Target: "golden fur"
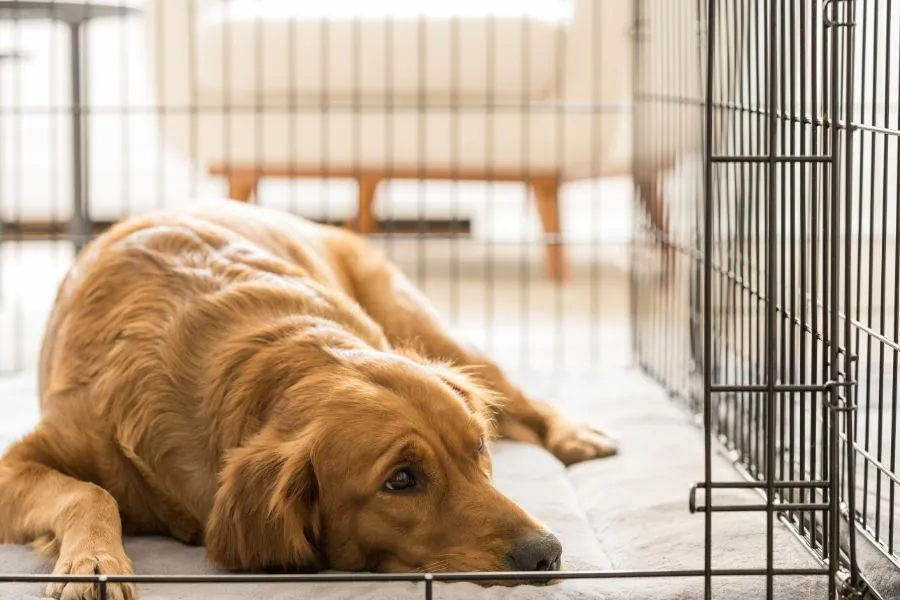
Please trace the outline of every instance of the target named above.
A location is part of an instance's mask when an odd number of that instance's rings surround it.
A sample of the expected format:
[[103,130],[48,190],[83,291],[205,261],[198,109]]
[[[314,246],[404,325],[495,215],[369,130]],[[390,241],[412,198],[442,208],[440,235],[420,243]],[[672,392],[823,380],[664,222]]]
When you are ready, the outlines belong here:
[[[509,547],[524,535],[545,532],[544,526],[490,485],[491,459],[481,440],[495,435],[542,445],[567,464],[612,454],[616,446],[598,430],[570,421],[548,405],[529,398],[487,357],[455,340],[417,288],[361,237],[274,211],[229,201],[212,201],[124,220],[86,246],[62,283],[45,334],[40,360],[41,420],[33,431],[9,449],[0,462],[0,542],[31,543],[56,557],[55,573],[132,573],[121,539],[124,533],[166,534],[188,544],[204,544],[209,561],[227,570],[316,570],[429,571],[509,570]],[[79,584],[50,584],[48,593],[61,598],[91,598],[94,588]],[[132,585],[113,585],[109,598],[133,598]],[[418,488],[396,493],[412,480]]]

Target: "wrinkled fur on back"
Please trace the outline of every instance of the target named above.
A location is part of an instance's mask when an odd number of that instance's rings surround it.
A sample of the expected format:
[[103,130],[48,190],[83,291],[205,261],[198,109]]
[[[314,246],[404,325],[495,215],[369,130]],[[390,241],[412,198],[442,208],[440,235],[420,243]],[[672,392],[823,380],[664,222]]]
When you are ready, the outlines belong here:
[[[85,247],[61,285],[45,334],[40,363],[41,422],[0,461],[0,542],[32,543],[57,558],[55,573],[130,573],[132,567],[121,545],[122,532],[163,534],[190,544],[204,544],[210,561],[232,570],[503,570],[511,542],[543,526],[490,485],[490,455],[478,442],[496,435],[542,445],[568,464],[613,453],[616,446],[599,431],[570,421],[550,406],[526,397],[489,358],[455,340],[425,299],[394,266],[358,236],[277,212],[225,200],[125,220]],[[420,470],[427,482],[419,496],[384,494],[383,483],[403,462]],[[62,597],[91,597],[90,585],[52,584],[47,592]],[[111,586],[111,598],[134,596],[131,585]]]

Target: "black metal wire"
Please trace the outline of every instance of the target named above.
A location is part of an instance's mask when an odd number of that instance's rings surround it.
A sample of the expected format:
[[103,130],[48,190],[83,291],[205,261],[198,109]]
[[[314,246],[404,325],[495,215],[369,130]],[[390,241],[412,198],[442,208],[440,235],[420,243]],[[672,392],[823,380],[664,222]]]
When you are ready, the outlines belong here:
[[[438,582],[518,581],[545,582],[549,579],[558,580],[657,578],[699,578],[705,576],[705,571],[700,569],[620,570],[607,570],[515,572],[438,573],[330,573],[308,574],[233,574],[211,575],[92,575],[0,574],[0,583],[90,583],[185,584],[295,583],[300,584],[323,583],[377,583],[392,582],[421,583]],[[712,574],[719,577],[757,577],[766,575],[766,568],[745,568],[741,569],[715,569]],[[799,577],[824,575],[828,570],[820,568],[780,568],[775,570],[775,575]]]
[[[713,136],[713,117],[712,102],[714,93],[716,12],[717,0],[707,0],[706,37],[706,100],[704,136],[705,146],[703,224],[704,222],[703,245],[703,416],[704,440],[704,480],[706,497],[711,500],[712,468],[712,412],[713,408],[712,379],[713,340],[712,335],[712,271],[714,206],[713,201],[713,163],[711,159],[714,153]],[[706,511],[704,517],[704,597],[708,600],[712,599],[712,512]]]

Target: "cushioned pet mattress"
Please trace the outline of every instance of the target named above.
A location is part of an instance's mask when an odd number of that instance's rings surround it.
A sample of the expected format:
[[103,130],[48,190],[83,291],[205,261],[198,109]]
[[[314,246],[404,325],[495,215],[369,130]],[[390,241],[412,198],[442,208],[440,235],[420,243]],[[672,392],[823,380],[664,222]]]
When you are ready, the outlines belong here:
[[[501,441],[493,447],[496,485],[550,526],[562,539],[569,569],[703,569],[704,516],[688,512],[688,488],[703,477],[702,434],[648,378],[633,370],[617,369],[581,376],[545,378],[533,373],[518,374],[517,379],[532,391],[553,400],[573,415],[595,421],[611,430],[623,445],[619,456],[566,468],[540,447]],[[702,578],[660,578],[656,579],[570,580],[548,587],[483,588],[469,583],[435,583],[434,597],[449,599],[505,598],[692,599],[702,597]],[[140,592],[144,600],[195,599],[315,598],[325,600],[344,598],[423,598],[422,584],[332,584],[182,584],[141,585]],[[754,513],[720,514],[714,514],[713,557],[715,568],[765,568],[765,515]],[[159,538],[127,538],[126,548],[139,574],[199,574],[216,572],[204,560],[202,549]],[[0,448],[28,430],[37,418],[34,376],[24,376],[11,380],[0,380]],[[816,568],[817,564],[786,527],[775,524],[776,567]],[[823,577],[776,577],[776,597],[793,600],[819,600],[827,595]],[[48,573],[52,566],[23,547],[0,545],[0,572]],[[714,598],[765,598],[763,577],[716,578]],[[34,584],[0,584],[0,600],[41,598],[43,586]],[[757,493],[716,493],[716,502],[760,503]],[[725,459],[717,458],[713,468],[715,481],[739,479]]]

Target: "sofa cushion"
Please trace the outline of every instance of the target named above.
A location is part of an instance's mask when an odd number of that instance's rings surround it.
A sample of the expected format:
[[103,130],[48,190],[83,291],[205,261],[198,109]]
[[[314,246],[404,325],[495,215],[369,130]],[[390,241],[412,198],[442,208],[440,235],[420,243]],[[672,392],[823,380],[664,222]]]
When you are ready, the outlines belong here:
[[282,0],[232,0],[208,5],[196,19],[197,47],[195,55],[199,94],[221,94],[224,100],[252,103],[261,96],[326,97],[331,100],[377,100],[426,98],[432,101],[520,102],[545,98],[561,85],[560,66],[565,50],[565,37],[571,21],[572,3],[562,0],[529,0],[521,3],[504,0],[457,0],[453,2],[418,2],[407,0],[331,0],[327,2],[286,2]]

